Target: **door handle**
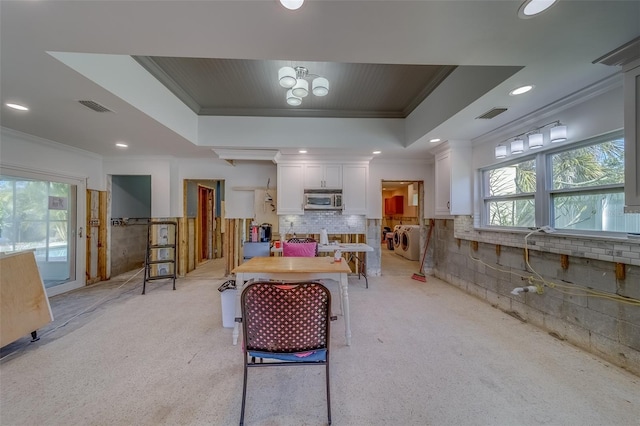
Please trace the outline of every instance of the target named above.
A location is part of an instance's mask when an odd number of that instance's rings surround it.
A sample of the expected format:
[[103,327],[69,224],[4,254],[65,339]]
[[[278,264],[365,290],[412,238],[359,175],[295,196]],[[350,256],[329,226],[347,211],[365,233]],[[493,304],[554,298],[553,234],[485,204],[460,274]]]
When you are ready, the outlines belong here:
[[78,235],[81,239],[83,236],[83,228],[81,227],[79,229],[79,233]]

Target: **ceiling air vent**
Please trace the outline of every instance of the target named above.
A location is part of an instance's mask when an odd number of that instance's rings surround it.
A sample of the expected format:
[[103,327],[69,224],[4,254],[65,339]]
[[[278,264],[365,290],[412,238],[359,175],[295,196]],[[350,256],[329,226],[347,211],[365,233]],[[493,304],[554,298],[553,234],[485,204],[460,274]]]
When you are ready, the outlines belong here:
[[507,111],[507,108],[494,108],[477,117],[475,118],[478,119],[491,119]]
[[97,112],[114,112],[102,105],[92,100],[79,100],[78,102],[83,105]]

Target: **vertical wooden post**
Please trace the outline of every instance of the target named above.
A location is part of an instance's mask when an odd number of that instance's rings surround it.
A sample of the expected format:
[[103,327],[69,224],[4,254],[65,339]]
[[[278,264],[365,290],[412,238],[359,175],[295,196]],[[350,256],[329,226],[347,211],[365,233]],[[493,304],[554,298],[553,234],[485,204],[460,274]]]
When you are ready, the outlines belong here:
[[561,266],[563,270],[567,270],[569,266],[569,256],[565,254],[561,254]]
[[99,191],[99,221],[98,236],[99,234],[98,243],[98,274],[101,280],[106,280],[110,278],[107,273],[107,255],[108,251],[107,236],[107,225],[108,227],[107,208],[108,195],[106,191]]
[[177,242],[178,246],[178,268],[177,273],[179,277],[184,277],[188,271],[187,269],[188,251],[188,244],[187,219],[184,215],[182,218],[178,218],[178,235],[179,241]]

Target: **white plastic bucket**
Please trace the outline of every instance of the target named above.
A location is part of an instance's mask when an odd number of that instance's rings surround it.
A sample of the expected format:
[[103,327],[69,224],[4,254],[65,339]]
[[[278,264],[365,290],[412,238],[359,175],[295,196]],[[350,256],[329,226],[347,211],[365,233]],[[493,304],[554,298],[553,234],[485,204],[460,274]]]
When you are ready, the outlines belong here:
[[235,305],[237,294],[237,289],[227,289],[220,293],[221,302],[222,318],[223,328],[233,328],[235,323]]

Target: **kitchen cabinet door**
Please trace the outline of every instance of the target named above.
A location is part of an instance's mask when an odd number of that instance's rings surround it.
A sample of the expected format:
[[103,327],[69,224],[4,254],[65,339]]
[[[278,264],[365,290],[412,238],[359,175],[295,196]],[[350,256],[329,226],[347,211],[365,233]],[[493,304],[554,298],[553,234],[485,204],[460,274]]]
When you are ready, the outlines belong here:
[[338,164],[306,164],[304,170],[304,189],[342,189],[342,165]]
[[464,215],[468,215],[472,214],[472,181],[471,158],[472,152],[469,144],[465,144],[461,146],[453,146],[448,149],[437,154],[435,160],[435,212],[436,216]]
[[303,174],[304,172],[302,164],[279,164],[277,168],[277,208],[278,214],[304,214],[303,197],[304,193],[303,182]]
[[343,165],[342,169],[343,185],[343,213],[348,214],[367,214],[367,192],[368,170],[368,165]]

